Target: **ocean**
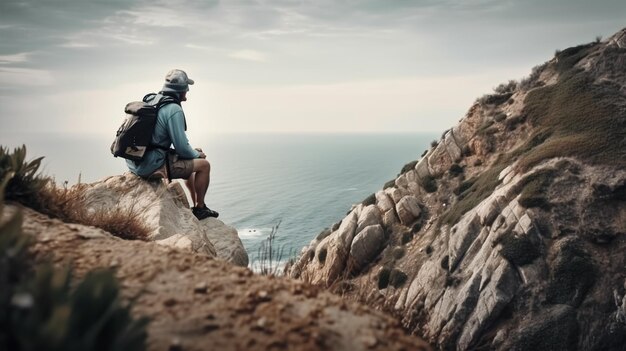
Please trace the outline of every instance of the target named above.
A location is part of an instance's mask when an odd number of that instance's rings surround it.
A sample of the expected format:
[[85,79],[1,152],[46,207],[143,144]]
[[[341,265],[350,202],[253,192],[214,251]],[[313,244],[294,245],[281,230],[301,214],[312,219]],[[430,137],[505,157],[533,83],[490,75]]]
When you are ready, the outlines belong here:
[[[408,133],[404,134],[229,134],[194,137],[192,146],[203,148],[212,166],[211,183],[206,199],[207,205],[220,213],[219,219],[236,228],[254,266],[258,261],[259,249],[274,227],[279,224],[273,244],[282,261],[294,256],[320,232],[343,218],[350,207],[383,187],[385,182],[395,178],[404,164],[417,159],[438,135],[433,133]],[[32,134],[28,135],[0,135],[0,145],[12,147],[27,144],[28,159],[45,155],[43,172],[54,176],[58,184],[67,180],[70,185],[79,181],[92,182],[107,176],[126,172],[124,160],[112,158],[109,149],[112,137],[57,134]]]

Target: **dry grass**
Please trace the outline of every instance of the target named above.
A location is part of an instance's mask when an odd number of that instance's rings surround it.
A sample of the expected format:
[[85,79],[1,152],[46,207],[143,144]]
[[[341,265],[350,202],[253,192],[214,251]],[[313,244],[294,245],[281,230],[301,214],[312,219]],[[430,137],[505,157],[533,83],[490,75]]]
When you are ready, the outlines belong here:
[[0,196],[4,199],[16,201],[36,210],[67,222],[72,222],[101,228],[121,238],[129,240],[146,240],[150,232],[141,219],[141,213],[132,206],[128,208],[122,208],[116,207],[108,211],[88,211],[85,205],[84,196],[85,186],[80,184],[71,188],[67,188],[67,181],[59,188],[50,177],[41,174],[39,170],[43,156],[30,161],[26,160],[27,151],[25,145],[13,150],[0,146],[0,179],[6,188]]
[[62,188],[51,183],[42,189],[39,194],[37,210],[64,221],[97,227],[109,232],[115,236],[127,240],[147,240],[151,231],[145,224],[141,217],[141,212],[132,206],[128,208],[115,207],[107,211],[101,210],[93,211],[89,211],[85,205],[85,187],[80,184],[68,189],[66,182]]
[[558,70],[562,76],[557,84],[534,90],[529,93],[525,102],[525,112],[530,123],[541,133],[549,136],[545,141],[525,154],[520,161],[520,169],[526,170],[546,159],[559,156],[574,156],[596,164],[609,164],[626,167],[626,111],[615,104],[624,98],[616,87],[608,85],[596,85],[586,73],[572,66],[593,50],[593,45],[589,44],[565,50],[559,54]]
[[439,223],[453,225],[458,222],[461,216],[476,206],[490,195],[499,183],[498,176],[500,172],[507,166],[502,162],[496,164],[476,177],[462,184],[463,190],[459,195],[457,200],[441,218]]

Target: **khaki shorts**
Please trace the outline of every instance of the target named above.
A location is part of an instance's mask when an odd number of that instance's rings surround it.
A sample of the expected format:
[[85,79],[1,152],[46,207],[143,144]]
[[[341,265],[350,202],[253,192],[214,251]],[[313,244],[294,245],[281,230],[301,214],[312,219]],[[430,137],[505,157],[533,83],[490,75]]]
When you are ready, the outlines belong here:
[[193,159],[179,159],[178,154],[170,154],[168,155],[170,162],[170,179],[186,179],[190,177],[193,172]]

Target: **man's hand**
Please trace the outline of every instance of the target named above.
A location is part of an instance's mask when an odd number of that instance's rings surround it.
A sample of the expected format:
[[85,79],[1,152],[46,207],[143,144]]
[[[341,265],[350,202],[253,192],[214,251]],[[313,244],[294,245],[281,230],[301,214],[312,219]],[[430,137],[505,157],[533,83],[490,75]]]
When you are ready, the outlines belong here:
[[197,157],[204,159],[206,158],[206,155],[201,148],[195,148],[195,150],[199,152],[200,155]]

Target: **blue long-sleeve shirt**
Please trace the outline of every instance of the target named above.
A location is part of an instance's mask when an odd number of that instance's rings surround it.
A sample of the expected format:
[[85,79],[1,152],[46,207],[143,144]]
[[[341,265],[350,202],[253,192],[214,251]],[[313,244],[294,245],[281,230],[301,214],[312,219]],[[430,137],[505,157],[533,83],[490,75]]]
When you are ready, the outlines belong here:
[[[198,158],[200,154],[191,147],[185,132],[185,117],[182,109],[177,103],[171,103],[160,108],[157,116],[157,120],[154,132],[152,136],[152,144],[159,145],[168,148],[173,144],[174,148],[180,159],[191,159]],[[153,149],[146,152],[142,161],[138,164],[131,160],[127,160],[127,165],[130,171],[140,176],[147,176],[164,165],[166,152],[160,149]],[[161,95],[157,95],[153,98],[160,99]]]

